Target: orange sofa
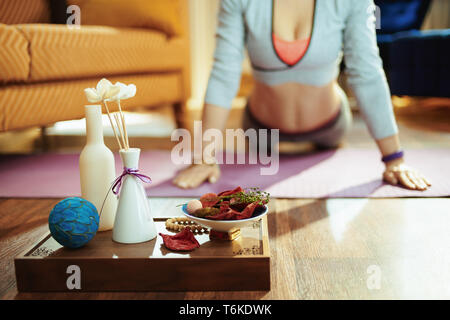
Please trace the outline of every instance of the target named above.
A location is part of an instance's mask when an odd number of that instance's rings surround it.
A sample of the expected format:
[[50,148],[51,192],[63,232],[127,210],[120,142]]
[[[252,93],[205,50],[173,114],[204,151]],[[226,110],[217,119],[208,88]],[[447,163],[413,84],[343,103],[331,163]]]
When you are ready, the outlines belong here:
[[[187,0],[177,0],[178,16],[181,22],[181,34],[169,35],[159,30],[147,28],[129,28],[109,26],[81,25],[81,29],[71,29],[64,25],[49,24],[49,8],[45,0],[0,0],[0,48],[0,132],[34,126],[46,126],[58,121],[84,118],[84,105],[88,103],[84,95],[83,88],[94,87],[102,77],[106,77],[113,82],[134,83],[138,88],[136,96],[123,103],[124,109],[129,110],[139,107],[151,107],[166,103],[173,103],[180,124],[185,104],[190,94],[190,63],[188,33],[188,17]],[[26,11],[15,8],[2,8],[12,3],[26,5]],[[7,9],[12,12],[16,10],[17,20],[11,21],[13,13],[6,14]]]

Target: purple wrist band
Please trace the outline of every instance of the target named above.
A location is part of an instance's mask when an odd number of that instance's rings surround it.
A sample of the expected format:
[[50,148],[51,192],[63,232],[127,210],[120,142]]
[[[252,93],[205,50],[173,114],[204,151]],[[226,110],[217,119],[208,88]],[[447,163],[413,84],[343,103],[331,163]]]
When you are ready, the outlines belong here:
[[397,159],[402,158],[404,156],[404,152],[402,151],[397,151],[397,152],[384,156],[383,156],[381,160],[384,162],[388,162]]

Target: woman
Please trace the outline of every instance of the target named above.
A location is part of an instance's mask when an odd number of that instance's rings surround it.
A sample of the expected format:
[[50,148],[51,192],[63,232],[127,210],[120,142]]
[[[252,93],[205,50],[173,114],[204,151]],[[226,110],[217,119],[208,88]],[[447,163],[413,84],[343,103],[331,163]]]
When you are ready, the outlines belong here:
[[[376,141],[386,168],[383,174],[384,181],[411,189],[426,190],[430,185],[426,178],[405,164],[398,137],[398,130],[393,113],[390,94],[377,48],[373,12],[375,7],[372,0],[221,0],[213,68],[208,85],[203,113],[203,129],[216,128],[223,130],[232,101],[238,90],[245,47],[247,48],[252,65],[255,82],[254,89],[249,99],[244,118],[244,128],[279,128],[281,141],[310,141],[321,147],[337,147],[351,124],[351,114],[346,95],[337,84],[340,62],[344,57],[349,84],[355,95],[362,114],[372,136]],[[193,188],[205,181],[216,182],[220,175],[218,164],[211,164],[210,159],[204,159],[203,163],[195,164],[181,172],[173,181],[181,188]]]

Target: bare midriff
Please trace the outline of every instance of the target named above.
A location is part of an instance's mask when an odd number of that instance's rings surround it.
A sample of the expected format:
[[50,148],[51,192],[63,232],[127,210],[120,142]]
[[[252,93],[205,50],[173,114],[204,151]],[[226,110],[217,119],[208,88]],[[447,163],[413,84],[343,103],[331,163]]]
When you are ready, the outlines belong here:
[[[323,86],[315,86],[297,83],[288,83],[272,86],[259,82],[255,80],[254,88],[249,100],[250,111],[255,119],[268,128],[276,128],[285,133],[298,133],[307,132],[319,128],[334,118],[339,113],[341,102],[336,79]],[[295,45],[298,39],[308,39],[308,45],[314,40],[313,33],[316,0],[305,0],[301,1],[295,0],[272,0],[272,36],[276,39]],[[295,64],[301,63],[305,53],[299,52],[300,59]],[[278,57],[282,59],[277,51]]]
[[307,132],[318,128],[332,119],[339,113],[341,104],[338,85],[335,80],[324,86],[320,87],[296,83],[286,83],[274,86],[270,86],[255,80],[254,88],[249,100],[249,107],[253,117],[268,128],[280,129],[280,132],[287,133],[298,133]]

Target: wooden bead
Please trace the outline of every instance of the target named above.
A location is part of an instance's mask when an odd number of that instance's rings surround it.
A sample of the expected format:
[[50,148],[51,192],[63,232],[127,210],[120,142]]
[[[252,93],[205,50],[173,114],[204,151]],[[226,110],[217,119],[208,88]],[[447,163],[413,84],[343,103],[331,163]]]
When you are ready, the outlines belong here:
[[170,218],[166,220],[165,225],[168,230],[176,231],[180,231],[184,229],[185,227],[189,227],[193,232],[207,232],[207,229],[204,227],[196,224],[194,221],[190,220],[186,217],[173,217],[175,218]]

